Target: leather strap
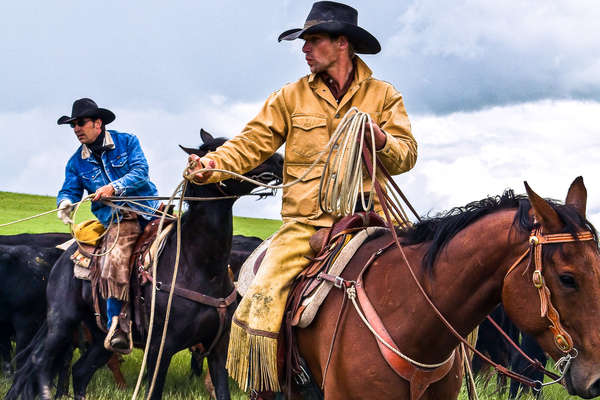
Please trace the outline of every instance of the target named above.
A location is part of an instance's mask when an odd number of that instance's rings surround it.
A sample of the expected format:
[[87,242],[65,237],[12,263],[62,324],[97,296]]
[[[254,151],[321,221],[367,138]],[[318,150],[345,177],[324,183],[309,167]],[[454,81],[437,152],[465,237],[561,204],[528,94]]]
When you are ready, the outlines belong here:
[[[232,304],[237,299],[237,292],[235,289],[225,298],[217,298],[209,296],[187,289],[175,286],[174,291],[176,295],[198,303],[203,304],[217,308],[225,308]],[[157,290],[169,293],[171,288],[171,284],[164,284],[160,282],[157,282]],[[149,275],[149,278],[152,282],[153,277]]]
[[[187,289],[175,286],[174,293],[176,295],[198,303],[210,306],[215,308],[219,317],[219,325],[217,333],[205,352],[200,355],[203,357],[208,356],[219,341],[224,331],[226,319],[226,311],[228,306],[234,303],[237,298],[237,292],[234,287],[232,292],[225,298],[217,298],[209,296]],[[157,282],[157,290],[169,293],[172,285]],[[151,282],[154,278],[148,273],[148,278]]]
[[[402,258],[413,280],[426,301],[434,312],[450,332],[469,349],[495,368],[496,370],[521,383],[528,386],[533,387],[538,386],[535,382],[524,376],[508,369],[499,364],[494,362],[488,357],[479,351],[457,332],[435,305],[430,298],[415,274],[406,255],[403,250],[394,227],[387,204],[391,202],[389,198],[383,191],[378,181],[376,180],[374,172],[369,166],[371,166],[371,156],[367,146],[363,146],[363,160],[368,168],[366,168],[378,197],[396,245],[400,252]],[[382,165],[382,170],[385,170]],[[364,269],[361,274],[366,270]]]

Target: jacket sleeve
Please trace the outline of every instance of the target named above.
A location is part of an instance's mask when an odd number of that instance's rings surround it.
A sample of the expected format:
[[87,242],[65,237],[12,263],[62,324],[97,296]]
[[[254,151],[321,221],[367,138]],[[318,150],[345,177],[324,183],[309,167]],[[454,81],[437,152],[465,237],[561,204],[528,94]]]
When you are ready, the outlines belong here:
[[58,193],[57,198],[57,206],[62,201],[66,199],[70,200],[73,203],[80,201],[82,197],[84,189],[83,185],[75,169],[71,160],[69,160],[65,169],[65,179],[62,187]]
[[[215,168],[235,172],[239,174],[243,174],[255,168],[275,153],[278,148],[284,143],[289,121],[288,114],[281,89],[269,97],[256,117],[247,124],[240,134],[229,140],[215,151],[208,154],[201,158],[202,165],[207,165],[208,160],[215,161]],[[231,178],[230,174],[217,172],[208,179],[207,183],[212,183]]]
[[411,126],[403,102],[402,95],[398,92],[390,85],[386,93],[386,98],[379,126],[386,134],[387,138],[386,143],[382,149],[378,150],[377,155],[391,175],[396,175],[408,171],[415,165],[417,157],[417,144],[411,132]]
[[129,135],[127,143],[127,148],[129,171],[122,177],[111,182],[111,184],[115,189],[115,194],[119,196],[126,195],[128,190],[133,190],[143,185],[149,181],[149,169],[148,164],[137,137],[133,135]]

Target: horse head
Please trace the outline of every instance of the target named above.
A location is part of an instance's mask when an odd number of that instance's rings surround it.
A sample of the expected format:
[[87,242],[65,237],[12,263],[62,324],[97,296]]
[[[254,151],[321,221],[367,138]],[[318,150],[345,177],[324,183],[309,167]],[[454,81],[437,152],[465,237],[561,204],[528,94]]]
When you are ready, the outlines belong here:
[[[531,209],[529,213],[536,228],[530,239],[531,248],[530,261],[521,263],[526,267],[520,267],[505,278],[502,293],[503,302],[509,316],[519,328],[535,337],[540,346],[556,360],[569,354],[575,356],[565,374],[565,384],[569,392],[584,398],[592,398],[600,395],[600,299],[600,253],[595,229],[585,218],[587,194],[582,178],[578,177],[570,186],[564,206],[542,199],[525,183]],[[538,253],[536,258],[537,246],[542,246]]]
[[[188,185],[186,196],[199,196],[201,191],[206,196],[205,190],[211,190],[215,196],[239,196],[248,194],[258,186],[256,184],[237,178],[231,178],[223,181],[217,184],[207,185]],[[266,184],[271,183],[278,184],[282,182],[283,176],[283,158],[280,154],[275,153],[259,166],[248,172],[244,175],[261,183]],[[214,150],[225,143],[228,140],[224,138],[215,138],[205,130],[201,129],[200,134],[203,144],[197,148],[190,148],[179,145],[187,154],[195,154],[201,157]],[[272,195],[274,191],[264,191],[260,193],[261,197],[265,196]]]

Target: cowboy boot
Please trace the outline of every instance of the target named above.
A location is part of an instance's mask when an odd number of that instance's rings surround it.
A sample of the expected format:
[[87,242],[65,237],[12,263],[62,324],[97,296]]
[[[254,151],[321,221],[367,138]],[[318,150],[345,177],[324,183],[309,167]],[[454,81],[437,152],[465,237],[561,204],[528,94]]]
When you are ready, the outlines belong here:
[[104,345],[105,349],[115,353],[124,354],[129,354],[132,348],[132,344],[129,337],[119,326],[119,316],[113,316],[111,322],[110,328],[104,341]]

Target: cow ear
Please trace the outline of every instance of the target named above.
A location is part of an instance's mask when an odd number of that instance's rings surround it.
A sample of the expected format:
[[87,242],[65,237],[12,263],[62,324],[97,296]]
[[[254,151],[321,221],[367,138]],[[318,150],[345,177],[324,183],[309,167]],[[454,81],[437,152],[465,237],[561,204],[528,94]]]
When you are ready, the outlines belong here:
[[214,141],[214,139],[212,135],[203,129],[201,128],[200,132],[200,136],[204,144]]
[[569,205],[575,208],[578,214],[585,220],[586,218],[586,213],[587,191],[583,181],[583,178],[579,175],[572,183],[569,189],[566,197],[565,204]]
[[558,232],[563,228],[563,224],[559,216],[549,203],[534,192],[530,187],[527,182],[524,182],[528,197],[532,207],[536,221],[540,223],[545,233]]
[[200,150],[196,148],[190,148],[179,145],[180,148],[188,154],[195,154],[199,156],[201,156],[204,154],[201,154]]

